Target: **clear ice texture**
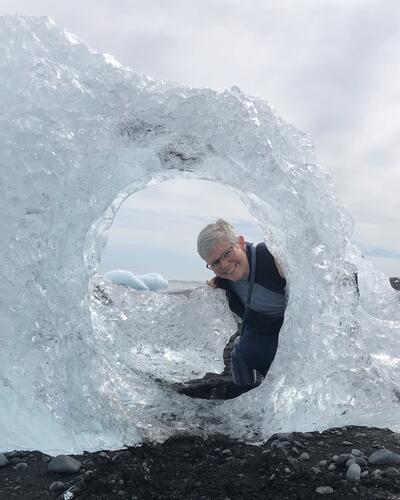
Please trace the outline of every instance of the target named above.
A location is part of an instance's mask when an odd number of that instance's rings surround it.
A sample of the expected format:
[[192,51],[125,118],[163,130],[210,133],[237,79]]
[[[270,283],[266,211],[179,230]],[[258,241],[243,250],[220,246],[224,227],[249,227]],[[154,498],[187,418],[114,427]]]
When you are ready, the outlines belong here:
[[[202,433],[221,432],[250,441],[264,440],[275,431],[307,431],[348,424],[400,427],[400,328],[399,295],[390,287],[388,278],[375,270],[351,241],[353,222],[337,203],[330,175],[316,163],[313,147],[306,135],[281,119],[265,100],[249,96],[236,87],[222,93],[159,82],[120,65],[113,57],[97,53],[46,18],[7,16],[0,19],[0,102],[1,236],[0,307],[2,322],[0,345],[0,449],[37,449],[51,453],[111,448],[151,440],[161,441],[178,432]],[[201,287],[186,295],[131,290],[95,274],[113,217],[124,199],[136,191],[172,178],[206,179],[236,189],[264,232],[268,246],[282,264],[287,277],[289,301],[277,356],[263,385],[231,401],[196,400],[172,391],[168,382],[181,381],[222,369],[222,348],[237,326],[226,304],[223,292]],[[360,295],[358,299],[354,275],[357,270]]]

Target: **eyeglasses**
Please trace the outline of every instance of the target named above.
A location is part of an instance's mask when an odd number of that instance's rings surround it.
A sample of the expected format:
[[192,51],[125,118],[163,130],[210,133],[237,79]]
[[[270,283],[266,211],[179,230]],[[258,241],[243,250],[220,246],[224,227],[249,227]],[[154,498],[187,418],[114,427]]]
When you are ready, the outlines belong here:
[[223,253],[217,260],[210,264],[206,264],[206,268],[209,269],[213,270],[219,267],[219,266],[224,259],[228,258],[232,255],[234,251],[233,248],[234,247],[233,245],[231,246],[223,252]]

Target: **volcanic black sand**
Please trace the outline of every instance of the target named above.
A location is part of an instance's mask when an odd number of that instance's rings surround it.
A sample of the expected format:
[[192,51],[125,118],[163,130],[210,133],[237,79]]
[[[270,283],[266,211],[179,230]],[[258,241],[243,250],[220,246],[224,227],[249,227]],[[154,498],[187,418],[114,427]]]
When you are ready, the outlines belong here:
[[[220,435],[207,436],[177,435],[160,444],[148,443],[115,451],[101,451],[72,456],[81,463],[79,471],[71,474],[50,472],[47,467],[50,457],[39,452],[14,451],[0,456],[0,500],[87,499],[99,500],[170,499],[226,500],[233,499],[310,499],[324,497],[332,499],[400,499],[400,435],[388,429],[349,426],[320,432],[282,434],[273,436],[261,445],[251,445]],[[234,339],[233,335],[224,352],[225,370],[221,375],[209,374],[202,379],[174,385],[175,390],[193,397],[230,399],[241,394],[229,378],[229,355]],[[391,464],[372,464],[372,454],[381,449],[391,450]],[[360,465],[357,479],[348,478],[350,456],[343,454],[352,454]],[[399,279],[392,279],[393,288],[399,288]]]
[[[76,457],[82,464],[79,472],[71,475],[49,472],[46,463],[50,457],[37,452],[15,452],[8,455],[10,464],[0,468],[0,500],[16,499],[31,500],[56,499],[95,499],[99,500],[128,499],[305,499],[324,497],[334,499],[400,499],[400,475],[393,478],[395,467],[365,464],[360,467],[365,476],[356,481],[346,480],[346,465],[330,467],[333,456],[348,453],[356,448],[368,458],[377,449],[384,447],[396,453],[400,452],[400,436],[387,429],[357,427],[331,429],[320,433],[315,432],[308,434],[295,433],[276,439],[272,438],[261,446],[250,445],[217,435],[206,438],[187,436],[176,436],[161,444],[147,444],[118,451],[87,453]],[[48,487],[57,481],[61,482],[59,491],[51,493]],[[331,487],[331,493],[322,494],[317,492],[320,487]],[[25,468],[16,468],[16,463],[27,463]]]

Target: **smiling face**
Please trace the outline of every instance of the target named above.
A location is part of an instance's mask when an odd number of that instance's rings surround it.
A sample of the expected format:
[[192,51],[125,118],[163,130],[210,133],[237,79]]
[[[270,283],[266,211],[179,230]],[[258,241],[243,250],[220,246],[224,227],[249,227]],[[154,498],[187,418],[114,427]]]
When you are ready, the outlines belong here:
[[[244,237],[239,235],[239,242],[234,244],[230,242],[222,240],[216,242],[210,251],[207,256],[206,262],[211,265],[218,261],[217,266],[212,268],[213,272],[218,276],[222,278],[234,281],[247,278],[249,273],[249,265],[245,249],[246,247]],[[228,252],[229,248],[232,251]]]

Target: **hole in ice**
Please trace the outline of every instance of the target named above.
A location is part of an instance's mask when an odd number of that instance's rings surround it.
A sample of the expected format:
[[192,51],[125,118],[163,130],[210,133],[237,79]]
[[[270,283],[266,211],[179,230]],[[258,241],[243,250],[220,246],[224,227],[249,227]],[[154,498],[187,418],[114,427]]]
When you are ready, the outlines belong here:
[[[233,384],[229,370],[230,354],[238,325],[228,308],[223,290],[212,290],[204,283],[215,275],[205,267],[196,250],[197,236],[202,227],[220,217],[232,222],[239,233],[244,235],[247,241],[258,242],[263,240],[263,233],[234,190],[223,185],[207,181],[180,179],[167,181],[135,193],[125,199],[115,215],[98,271],[93,280],[91,310],[94,333],[98,340],[97,349],[104,349],[104,357],[115,361],[125,371],[141,372],[143,376],[159,380],[185,395],[209,399],[228,399],[244,392]],[[158,280],[146,280],[155,273],[159,276]]]

